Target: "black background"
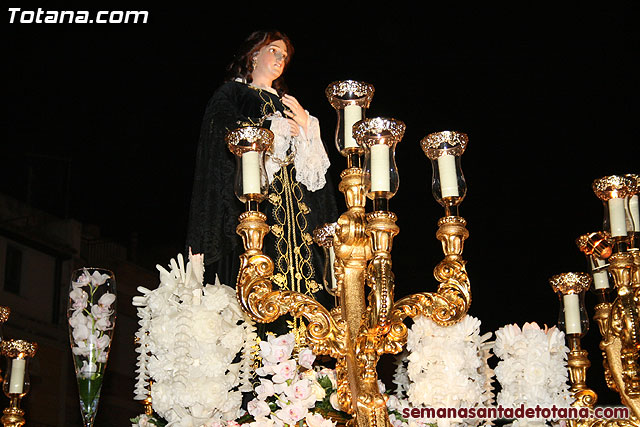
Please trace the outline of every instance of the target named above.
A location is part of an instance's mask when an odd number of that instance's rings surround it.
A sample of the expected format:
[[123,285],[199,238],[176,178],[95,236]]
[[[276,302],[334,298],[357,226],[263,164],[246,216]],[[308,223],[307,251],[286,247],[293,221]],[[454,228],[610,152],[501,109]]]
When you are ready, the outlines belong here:
[[[335,113],[324,96],[324,88],[334,80],[355,79],[373,84],[376,91],[368,116],[392,117],[406,122],[407,130],[396,151],[401,185],[391,204],[401,230],[393,250],[397,295],[435,289],[432,269],[443,255],[435,237],[436,221],[444,212],[431,195],[431,167],[418,142],[431,131],[456,130],[469,134],[470,142],[461,162],[469,190],[461,208],[470,232],[464,253],[474,295],[470,313],[483,321],[483,333],[510,323],[536,322],[553,326],[557,320],[558,302],[547,281],[555,273],[586,270],[586,262],[573,243],[580,234],[601,229],[602,207],[590,188],[593,180],[606,175],[638,172],[638,95],[636,63],[638,35],[630,1],[591,5],[580,3],[513,2],[497,6],[482,2],[453,4],[450,8],[425,6],[406,8],[398,4],[359,7],[232,3],[195,8],[179,2],[171,6],[92,4],[92,10],[149,10],[148,24],[8,24],[4,18],[6,106],[0,190],[56,214],[100,226],[104,236],[126,242],[134,232],[140,241],[140,262],[151,268],[183,251],[197,140],[204,108],[241,40],[255,29],[276,28],[290,35],[296,50],[286,76],[290,91],[321,123],[323,139],[330,152],[334,185],[345,163],[334,147]],[[601,371],[597,329],[594,324],[584,341],[594,366],[589,372],[589,385],[600,393],[602,403],[620,403],[616,395],[607,394]],[[64,6],[18,4],[23,9],[64,10]],[[586,302],[592,316],[593,298],[589,294]],[[70,9],[87,10],[87,5]]]

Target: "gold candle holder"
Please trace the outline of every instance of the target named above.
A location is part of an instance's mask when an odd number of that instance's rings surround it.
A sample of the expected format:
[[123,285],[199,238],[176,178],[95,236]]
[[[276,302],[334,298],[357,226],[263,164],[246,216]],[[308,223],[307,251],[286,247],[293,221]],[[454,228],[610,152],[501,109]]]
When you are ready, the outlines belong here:
[[451,131],[444,131],[427,135],[421,142],[422,149],[432,163],[432,190],[434,198],[445,208],[445,216],[458,216],[458,207],[466,195],[467,188],[461,166],[461,157],[465,150],[468,143],[468,138],[467,134]]
[[[313,233],[313,239],[315,243],[323,249],[325,260],[323,271],[323,280],[326,291],[332,296],[336,298],[338,294],[337,282],[335,276],[335,252],[333,246],[337,223],[328,223],[315,229]],[[337,305],[337,300],[335,300],[335,305]]]
[[553,289],[559,296],[561,309],[558,324],[559,328],[565,332],[570,351],[568,358],[569,371],[571,386],[570,390],[575,400],[572,405],[576,406],[593,408],[597,400],[597,394],[586,386],[586,371],[591,366],[587,351],[581,348],[581,338],[588,330],[588,319],[584,305],[584,294],[591,284],[591,275],[584,273],[571,273],[556,274],[549,281]]
[[394,119],[377,117],[375,118],[362,120],[353,125],[353,134],[359,145],[365,149],[364,183],[366,194],[373,202],[373,211],[388,211],[388,200],[396,194],[399,186],[399,176],[395,158],[396,145],[401,141],[406,127],[404,123]]
[[[597,296],[598,302],[595,308],[597,313],[600,306],[609,304],[609,297],[612,286],[608,271],[609,266],[607,259],[612,255],[612,242],[607,232],[600,232],[594,232],[582,235],[576,240],[576,244],[579,250],[585,255],[593,281],[592,291]],[[604,325],[599,324],[601,332]]]
[[336,110],[338,118],[336,129],[335,141],[337,149],[343,156],[347,157],[347,168],[361,168],[360,156],[364,153],[363,147],[359,146],[353,134],[353,126],[359,121],[364,119],[374,94],[374,87],[368,83],[350,80],[332,82],[325,90],[325,94],[333,108]]
[[28,392],[30,388],[30,382],[28,372],[28,361],[35,356],[37,349],[37,344],[19,340],[8,340],[1,343],[1,354],[7,359],[7,370],[3,387],[3,391],[10,400],[10,406],[4,410],[2,418],[0,420],[4,427],[17,427],[25,425],[24,412],[20,407],[20,401]]
[[[8,307],[0,306],[0,344],[3,340],[3,334],[2,325],[8,320],[10,313],[10,308]],[[2,384],[3,380],[2,375],[2,371],[0,368],[0,384]]]
[[264,155],[272,146],[274,135],[269,129],[253,126],[237,128],[227,133],[225,140],[230,151],[236,156],[237,164],[234,186],[234,190],[238,199],[244,203],[247,211],[258,211],[258,205],[268,194],[269,183],[264,163]]
[[593,181],[592,188],[596,196],[603,202],[604,208],[604,214],[603,229],[611,235],[614,246],[612,251],[617,252],[625,252],[629,247],[629,219],[627,214],[628,210],[626,206],[629,198],[632,194],[633,183],[631,179],[624,176],[616,175],[610,175]]

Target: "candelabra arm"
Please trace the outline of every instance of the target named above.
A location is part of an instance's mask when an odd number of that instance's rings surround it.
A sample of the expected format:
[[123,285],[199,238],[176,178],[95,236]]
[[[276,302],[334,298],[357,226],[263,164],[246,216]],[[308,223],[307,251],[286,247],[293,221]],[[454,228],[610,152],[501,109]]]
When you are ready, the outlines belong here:
[[389,332],[385,337],[384,351],[388,353],[400,353],[407,339],[407,327],[403,322],[406,317],[414,317],[421,315],[429,317],[438,324],[444,326],[449,326],[461,320],[467,313],[471,303],[471,295],[469,279],[465,267],[465,262],[462,258],[463,243],[469,234],[465,227],[466,223],[464,218],[450,216],[439,219],[439,228],[435,236],[442,242],[445,258],[434,268],[434,276],[440,284],[436,292],[425,292],[407,296],[396,301],[390,314]]
[[262,253],[262,244],[264,236],[268,231],[268,227],[265,222],[266,216],[258,212],[251,211],[241,214],[237,232],[242,236],[245,247],[245,253],[240,256],[240,267],[236,290],[238,300],[243,310],[255,321],[263,323],[272,322],[282,315],[289,313],[296,317],[304,317],[309,323],[306,329],[307,336],[311,349],[317,354],[325,354],[334,357],[339,357],[344,351],[344,326],[341,322],[337,322],[328,310],[311,297],[294,291],[274,291],[272,287],[271,278],[274,268],[273,261],[266,255]]
[[597,394],[586,385],[586,371],[591,365],[588,356],[588,352],[581,348],[580,338],[576,336],[570,336],[568,340],[570,347],[570,351],[568,357],[568,364],[571,386],[570,390],[575,400],[573,406],[593,408],[597,401]]
[[377,211],[367,215],[368,222],[366,232],[370,236],[373,253],[373,260],[369,263],[367,281],[371,289],[369,296],[369,307],[367,323],[368,328],[374,328],[380,337],[389,331],[389,316],[394,300],[394,276],[392,272],[391,252],[393,239],[399,232],[399,228],[396,224],[397,216],[391,212],[385,211]]
[[594,308],[595,313],[593,318],[598,326],[599,331],[603,338],[606,336],[607,330],[609,326],[609,321],[612,303],[608,302],[603,302],[598,304]]

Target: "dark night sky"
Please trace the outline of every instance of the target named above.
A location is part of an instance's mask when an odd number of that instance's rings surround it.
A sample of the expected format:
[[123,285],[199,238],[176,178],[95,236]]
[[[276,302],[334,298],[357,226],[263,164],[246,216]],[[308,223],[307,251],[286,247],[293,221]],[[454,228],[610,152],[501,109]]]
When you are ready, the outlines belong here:
[[[324,88],[334,80],[355,79],[372,83],[376,90],[368,116],[392,117],[406,122],[407,130],[396,152],[402,186],[391,204],[401,230],[393,245],[398,294],[434,287],[431,271],[442,255],[435,237],[436,222],[443,212],[431,195],[431,168],[418,143],[427,133],[454,129],[468,134],[471,141],[462,161],[469,192],[461,208],[471,234],[464,250],[474,294],[471,314],[480,318],[487,332],[508,323],[531,321],[553,325],[557,316],[557,302],[546,279],[564,271],[585,271],[586,263],[573,242],[578,235],[601,228],[602,208],[590,189],[593,179],[612,174],[638,173],[637,28],[629,1],[590,6],[576,2],[574,7],[528,2],[510,2],[508,7],[487,6],[485,1],[446,10],[429,7],[365,13],[357,8],[340,17],[329,7],[300,12],[304,19],[295,19],[282,10],[257,14],[238,9],[234,15],[222,15],[218,9],[126,5],[125,10],[149,10],[149,24],[96,25],[4,24],[6,113],[0,190],[24,200],[28,192],[27,164],[33,164],[31,195],[36,205],[100,226],[107,237],[125,238],[133,231],[139,233],[140,245],[168,245],[170,257],[182,250],[199,128],[206,102],[223,77],[223,70],[242,38],[255,29],[273,27],[288,33],[297,49],[286,77],[292,94],[321,121],[324,142],[329,146],[334,178],[345,165],[334,147],[335,113],[324,96]],[[594,366],[599,365],[599,352],[593,344],[590,352]],[[595,346],[599,335],[594,327],[588,336]],[[603,380],[593,369],[594,388]],[[106,2],[102,10],[117,10]],[[164,265],[168,258],[150,260]]]

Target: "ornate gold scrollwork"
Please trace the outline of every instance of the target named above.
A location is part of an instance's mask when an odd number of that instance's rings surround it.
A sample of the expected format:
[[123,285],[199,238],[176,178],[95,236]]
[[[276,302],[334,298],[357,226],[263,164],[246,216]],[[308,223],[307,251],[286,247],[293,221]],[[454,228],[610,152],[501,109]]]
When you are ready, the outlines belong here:
[[[391,250],[393,239],[398,233],[395,214],[383,210],[365,214],[365,194],[362,168],[347,168],[341,175],[340,189],[344,194],[348,209],[338,219],[333,238],[333,246],[336,257],[335,266],[336,289],[340,306],[329,311],[310,297],[293,291],[273,290],[271,281],[274,267],[271,259],[262,253],[262,241],[269,230],[264,215],[253,211],[242,214],[237,231],[243,238],[246,251],[241,257],[241,265],[237,283],[237,296],[243,310],[257,322],[271,322],[286,313],[305,318],[308,323],[306,328],[307,340],[314,353],[328,355],[336,359],[338,401],[343,410],[355,416],[354,423],[361,427],[390,427],[385,399],[378,389],[376,367],[381,355],[385,353],[399,353],[406,342],[407,328],[403,321],[408,316],[426,315],[441,325],[450,325],[460,320],[467,313],[471,300],[469,282],[462,257],[463,242],[468,236],[464,219],[457,217],[446,217],[440,220],[437,236],[442,242],[445,259],[434,268],[434,275],[439,284],[438,291],[431,293],[421,293],[403,298],[394,303],[394,277],[391,267]],[[367,297],[365,290],[367,284],[371,288]]]
[[635,414],[636,418],[640,418],[640,374],[638,357],[640,353],[640,310],[638,294],[639,284],[633,280],[639,267],[637,263],[637,254],[630,252],[614,253],[609,259],[610,265],[609,269],[614,279],[617,295],[615,299],[610,305],[606,332],[600,345],[606,358],[608,370],[607,374],[615,385],[615,390],[620,394],[622,402]]

